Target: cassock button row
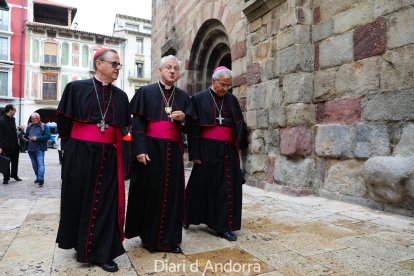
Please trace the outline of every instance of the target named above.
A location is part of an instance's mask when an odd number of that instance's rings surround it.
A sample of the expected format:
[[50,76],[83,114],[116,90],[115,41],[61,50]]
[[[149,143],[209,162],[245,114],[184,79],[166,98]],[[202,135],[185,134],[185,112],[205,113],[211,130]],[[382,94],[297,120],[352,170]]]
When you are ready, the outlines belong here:
[[87,243],[90,245],[93,243],[90,241]]
[[98,209],[96,208],[92,209],[95,211]]
[[95,202],[99,202],[100,201],[96,199]]

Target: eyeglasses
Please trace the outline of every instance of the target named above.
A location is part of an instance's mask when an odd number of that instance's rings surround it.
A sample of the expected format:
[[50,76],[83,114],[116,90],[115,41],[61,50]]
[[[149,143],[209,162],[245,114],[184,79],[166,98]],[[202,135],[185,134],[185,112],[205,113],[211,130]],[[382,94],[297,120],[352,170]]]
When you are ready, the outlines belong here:
[[102,62],[106,62],[110,63],[113,68],[115,69],[120,68],[118,69],[122,69],[123,65],[121,63],[114,61],[101,60]]
[[170,70],[176,71],[178,72],[180,68],[177,66],[174,67],[170,65],[166,65],[162,67],[164,68],[168,71],[172,71]]
[[232,84],[222,83],[224,82],[218,82],[219,85],[223,88],[231,89],[232,88]]

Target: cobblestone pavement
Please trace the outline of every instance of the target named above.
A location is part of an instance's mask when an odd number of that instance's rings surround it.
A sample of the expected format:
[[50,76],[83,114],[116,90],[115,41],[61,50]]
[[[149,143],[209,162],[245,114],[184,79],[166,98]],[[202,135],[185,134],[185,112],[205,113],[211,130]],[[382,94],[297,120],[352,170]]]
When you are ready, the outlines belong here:
[[[237,232],[238,241],[230,242],[216,236],[206,226],[191,226],[189,230],[183,230],[183,239],[182,248],[185,254],[149,253],[141,247],[139,238],[125,241],[126,254],[115,259],[121,269],[114,275],[203,275],[256,275],[414,275],[414,219],[378,211],[359,206],[313,196],[301,197],[293,197],[276,193],[265,192],[252,187],[244,186],[243,213],[242,230]],[[46,154],[46,181],[42,189],[33,183],[34,176],[27,153],[20,155],[19,175],[24,181],[18,182],[12,181],[7,185],[0,184],[0,275],[107,275],[99,267],[81,264],[75,261],[75,251],[58,249],[55,240],[59,217],[60,171],[56,150],[49,150]]]

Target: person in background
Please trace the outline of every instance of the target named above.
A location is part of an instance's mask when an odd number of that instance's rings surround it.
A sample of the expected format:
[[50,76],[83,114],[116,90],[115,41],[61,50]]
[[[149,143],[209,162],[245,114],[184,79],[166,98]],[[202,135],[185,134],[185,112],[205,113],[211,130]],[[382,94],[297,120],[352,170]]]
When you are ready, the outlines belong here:
[[160,80],[156,83],[141,87],[134,96],[130,104],[130,110],[133,116],[132,121],[132,155],[134,160],[131,165],[131,176],[125,229],[126,237],[131,238],[140,236],[144,248],[150,251],[162,251],[174,253],[182,253],[180,245],[182,238],[182,223],[184,212],[184,190],[185,184],[183,158],[183,147],[180,132],[185,130],[185,121],[191,110],[191,104],[189,96],[175,85],[180,75],[180,63],[175,56],[170,55],[162,58],[159,65]]
[[16,112],[15,106],[11,104],[7,104],[4,109],[4,114],[0,118],[0,154],[3,154],[10,158],[11,172],[9,171],[3,174],[3,184],[8,184],[10,179],[13,178],[17,181],[21,181],[18,175],[19,148],[16,129],[16,125],[14,116]]
[[62,173],[61,209],[59,227],[56,241],[61,249],[75,249],[78,262],[98,265],[107,272],[118,272],[118,266],[114,259],[126,252],[122,243],[124,239],[125,189],[124,185],[122,159],[122,129],[128,127],[130,123],[130,117],[128,109],[128,98],[125,92],[112,83],[117,79],[122,67],[118,53],[114,49],[102,48],[93,55],[93,63],[95,71],[95,76],[89,79],[70,82],[66,86],[57,109],[59,133],[63,152]]
[[36,178],[34,183],[38,183],[39,187],[42,187],[44,183],[45,167],[44,158],[45,152],[47,149],[47,140],[51,138],[50,131],[48,126],[42,122],[39,114],[35,112],[31,116],[31,122],[28,126],[26,130],[26,136],[28,140],[28,152]]
[[59,134],[57,134],[55,139],[56,147],[58,151],[59,163],[62,164],[62,160],[63,156],[61,146],[61,139]]
[[19,144],[20,153],[25,153],[27,150],[27,145],[28,141],[25,137],[25,127],[24,125],[20,125],[22,126],[18,127],[17,136],[18,136]]
[[183,227],[187,230],[190,224],[205,224],[211,229],[215,230],[218,235],[230,241],[235,241],[237,238],[233,231],[240,230],[241,226],[242,196],[242,187],[243,181],[238,150],[247,147],[247,140],[245,126],[241,109],[237,98],[229,91],[232,86],[233,72],[226,67],[220,66],[213,73],[211,86],[195,94],[192,98],[192,127],[189,136],[189,158],[194,164],[186,190],[186,212]]

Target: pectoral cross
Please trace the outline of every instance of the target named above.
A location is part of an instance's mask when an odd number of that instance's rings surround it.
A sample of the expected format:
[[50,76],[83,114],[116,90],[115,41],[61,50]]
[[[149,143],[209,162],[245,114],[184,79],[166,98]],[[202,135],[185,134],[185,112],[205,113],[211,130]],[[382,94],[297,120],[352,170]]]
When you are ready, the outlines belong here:
[[97,124],[98,128],[102,129],[101,130],[101,132],[105,132],[106,131],[104,130],[108,128],[108,124],[106,124],[104,120],[101,120],[101,122]]
[[219,123],[221,126],[222,122],[225,118],[221,116],[221,114],[220,112],[218,117],[215,118],[219,121]]

